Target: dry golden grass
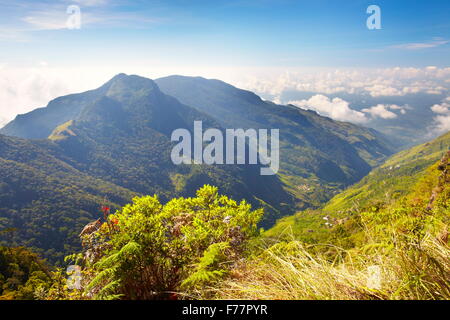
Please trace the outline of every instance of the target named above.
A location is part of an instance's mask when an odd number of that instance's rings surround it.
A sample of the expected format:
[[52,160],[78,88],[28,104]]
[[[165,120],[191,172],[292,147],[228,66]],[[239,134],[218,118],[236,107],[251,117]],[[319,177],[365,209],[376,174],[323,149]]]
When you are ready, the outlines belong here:
[[320,256],[310,254],[300,242],[292,241],[283,250],[273,249],[265,250],[263,255],[255,259],[242,262],[233,271],[228,278],[217,287],[199,292],[198,298],[231,299],[262,299],[297,300],[312,299],[329,300],[394,299],[450,299],[450,254],[448,245],[430,236],[425,236],[419,244],[401,243],[397,246],[391,247],[372,245],[370,250],[340,250],[335,261],[330,261]]

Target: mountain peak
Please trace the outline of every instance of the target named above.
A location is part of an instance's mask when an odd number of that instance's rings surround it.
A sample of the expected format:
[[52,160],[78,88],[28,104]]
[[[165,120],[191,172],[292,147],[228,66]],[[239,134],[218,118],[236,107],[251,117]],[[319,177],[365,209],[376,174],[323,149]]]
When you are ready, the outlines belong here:
[[154,81],[148,78],[143,77],[135,75],[128,75],[124,73],[120,73],[114,77],[104,85],[107,89],[105,96],[121,101],[122,101],[132,96],[140,96],[147,95],[150,93],[155,93],[157,94],[161,92],[158,87]]
[[119,84],[126,85],[129,87],[146,86],[150,87],[157,88],[157,87],[156,83],[152,80],[148,78],[136,75],[130,75],[123,73],[119,73],[112,78],[102,86],[106,86],[110,87],[110,86]]
[[120,73],[116,75],[110,80],[112,80],[124,78],[129,76],[125,73]]
[[129,102],[136,99],[146,99],[150,98],[156,101],[163,95],[153,80],[135,75],[128,75],[124,73],[120,73],[113,77],[99,88],[80,93],[63,96],[52,100],[46,107],[37,109],[23,115],[21,115],[1,129],[0,133],[12,136],[40,139],[48,137],[56,127],[70,120],[74,120],[79,119],[80,115],[87,116],[88,110],[92,111],[92,103],[97,104],[94,109],[103,108],[107,105],[103,100],[105,98],[110,101],[113,100],[119,103]]

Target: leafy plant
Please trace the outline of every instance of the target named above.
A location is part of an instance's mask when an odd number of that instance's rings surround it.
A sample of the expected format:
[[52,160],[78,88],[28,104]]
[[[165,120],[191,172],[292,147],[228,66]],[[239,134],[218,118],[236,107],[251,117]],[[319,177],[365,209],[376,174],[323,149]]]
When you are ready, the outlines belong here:
[[219,195],[216,187],[206,185],[197,191],[197,196],[193,198],[175,198],[163,206],[156,196],[147,196],[133,199],[133,203],[126,206],[108,218],[108,223],[104,223],[94,236],[98,237],[98,242],[92,246],[105,247],[93,259],[85,258],[85,272],[94,274],[85,289],[86,295],[99,299],[121,298],[126,299],[162,299],[175,298],[182,285],[184,290],[212,281],[225,274],[230,265],[227,261],[236,260],[242,253],[249,238],[258,234],[257,224],[262,215],[262,210],[252,211],[250,205],[244,201],[239,203],[225,196]]

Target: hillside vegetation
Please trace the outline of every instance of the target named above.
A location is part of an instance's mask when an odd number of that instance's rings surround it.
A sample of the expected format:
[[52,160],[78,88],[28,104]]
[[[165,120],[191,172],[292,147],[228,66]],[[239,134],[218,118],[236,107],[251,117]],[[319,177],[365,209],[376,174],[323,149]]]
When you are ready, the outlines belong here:
[[[362,210],[348,221],[334,227],[315,244],[310,244],[297,240],[292,233],[290,241],[287,237],[272,245],[270,241],[265,241],[268,248],[244,262],[238,264],[231,276],[217,287],[211,288],[208,294],[215,298],[226,299],[411,299],[439,299],[450,300],[450,251],[448,243],[450,212],[450,151],[442,160],[424,170],[424,174],[405,195],[392,202]],[[204,292],[197,292],[201,298],[205,296]]]
[[265,232],[265,237],[282,237],[291,233],[308,242],[316,242],[328,234],[328,230],[332,227],[346,222],[356,215],[365,210],[387,206],[395,203],[413,189],[418,181],[428,174],[429,166],[438,161],[450,146],[450,133],[446,133],[434,140],[400,152],[387,159],[385,163],[376,168],[359,182],[336,195],[319,209],[302,211],[292,216],[285,217],[277,221],[276,225]]
[[284,188],[296,197],[296,209],[320,206],[345,187],[359,180],[369,172],[371,168],[382,163],[394,150],[388,139],[377,131],[348,123],[336,121],[320,115],[313,111],[304,110],[291,105],[284,106],[263,100],[252,92],[240,89],[221,81],[196,77],[171,76],[155,80],[162,91],[176,98],[180,101],[215,119],[223,128],[280,128],[280,145],[281,151],[279,175],[283,183]]
[[113,208],[118,208],[123,204],[128,203],[137,193],[103,180],[91,176],[75,168],[65,161],[60,159],[62,152],[57,146],[48,141],[33,141],[0,135],[0,213],[0,230],[12,228],[10,233],[0,233],[0,245],[13,247],[18,246],[27,246],[53,262],[62,261],[65,255],[80,248],[78,234],[81,228],[99,214],[99,208],[105,201]]
[[[55,99],[47,107],[19,116],[1,131],[24,138],[0,135],[0,271],[1,299],[221,299],[225,298],[276,299],[450,299],[448,245],[450,132],[428,143],[401,152],[382,162],[392,151],[382,136],[375,131],[325,118],[313,112],[267,102],[250,92],[238,89],[219,81],[199,78],[171,77],[153,81],[142,77],[120,74],[98,89]],[[260,176],[260,165],[209,166],[197,164],[177,166],[170,161],[171,131],[180,128],[191,130],[194,120],[202,120],[205,127],[280,128],[282,153],[280,174],[272,176]],[[78,265],[69,276],[62,266]],[[371,173],[341,193],[341,189],[357,181],[378,165]],[[48,267],[35,253],[49,259],[53,267]],[[280,219],[300,208],[311,208]]]
[[[51,284],[51,273],[45,262],[40,259],[37,255],[22,247],[15,248],[5,247],[0,247],[0,300],[30,300],[39,298],[39,293],[47,291]],[[10,232],[11,230],[0,230],[3,233]]]
[[[252,210],[250,205],[244,201],[239,203],[218,193],[218,189],[210,186],[201,187],[194,198],[175,198],[163,206],[156,197],[147,196],[133,199],[133,203],[108,216],[104,222],[84,229],[81,235],[83,250],[65,259],[81,266],[79,291],[68,288],[64,278],[53,275],[53,284],[41,290],[46,299],[356,299],[425,299],[448,300],[450,296],[450,253],[448,242],[450,211],[450,151],[444,151],[440,160],[421,170],[421,176],[396,199],[375,205],[359,207],[351,217],[339,223],[329,217],[330,226],[324,229],[320,237],[305,239],[287,231],[276,239],[256,229],[262,214],[262,210]],[[404,159],[403,166],[418,159],[412,155],[422,151],[422,146],[397,155],[392,159]],[[442,142],[442,137],[427,146]]]

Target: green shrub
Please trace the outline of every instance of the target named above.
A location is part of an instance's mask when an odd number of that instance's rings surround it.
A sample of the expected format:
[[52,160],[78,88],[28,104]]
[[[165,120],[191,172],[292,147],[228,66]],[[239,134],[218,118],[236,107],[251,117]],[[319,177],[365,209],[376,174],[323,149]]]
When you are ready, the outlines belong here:
[[163,299],[178,298],[182,283],[186,294],[192,289],[221,277],[237,258],[242,255],[247,240],[258,233],[257,224],[262,216],[262,210],[252,211],[250,205],[244,201],[238,203],[228,197],[219,195],[216,187],[206,185],[197,191],[197,196],[193,198],[179,198],[171,200],[165,205],[161,204],[156,196],[147,196],[133,199],[133,202],[109,217],[99,230],[91,235],[84,256],[85,267],[84,273],[93,275],[84,289],[85,295],[99,299],[121,298],[126,299]]

